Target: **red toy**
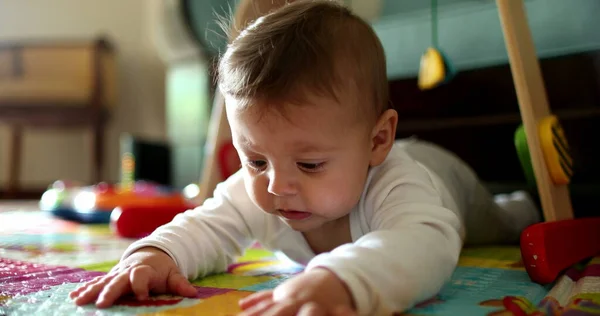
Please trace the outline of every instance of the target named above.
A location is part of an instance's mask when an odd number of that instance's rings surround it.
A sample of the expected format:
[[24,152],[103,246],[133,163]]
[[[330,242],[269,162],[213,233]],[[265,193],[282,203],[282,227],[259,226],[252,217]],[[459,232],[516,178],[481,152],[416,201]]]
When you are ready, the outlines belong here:
[[111,210],[119,206],[134,206],[153,207],[157,206],[168,207],[175,207],[188,206],[187,198],[180,192],[161,187],[161,186],[141,181],[135,181],[132,186],[113,186],[106,184],[98,184],[94,191],[93,200],[88,203],[96,209],[105,210]]
[[562,271],[583,260],[600,254],[600,218],[582,218],[540,223],[531,226],[525,229],[521,236],[521,247],[522,259],[526,269],[532,281],[543,284],[552,283]]
[[236,150],[232,143],[229,142],[222,145],[219,150],[218,155],[219,165],[219,169],[221,177],[224,180],[228,178],[240,169],[240,160]]
[[125,238],[141,238],[147,236],[157,228],[169,222],[178,214],[197,207],[191,204],[181,204],[169,206],[159,205],[153,206],[149,205],[141,206],[133,205],[116,207],[111,213],[110,222],[111,230],[118,235]]

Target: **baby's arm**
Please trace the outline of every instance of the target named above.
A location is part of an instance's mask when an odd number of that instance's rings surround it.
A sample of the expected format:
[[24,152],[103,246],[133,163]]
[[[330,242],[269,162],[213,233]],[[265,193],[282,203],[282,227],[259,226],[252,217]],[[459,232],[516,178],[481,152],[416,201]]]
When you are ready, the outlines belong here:
[[167,254],[156,248],[150,247],[140,249],[116,265],[107,275],[100,276],[84,284],[69,295],[77,305],[85,305],[95,301],[98,308],[110,307],[120,296],[131,292],[140,300],[146,299],[151,291],[157,293],[171,293],[187,297],[195,297],[197,291],[179,271],[173,260]]
[[366,234],[353,244],[344,245],[329,253],[319,255],[308,264],[307,271],[323,266],[333,272],[348,286],[359,314],[390,314],[397,311],[403,311],[422,301],[433,297],[449,279],[457,263],[462,244],[461,232],[462,224],[456,213],[442,206],[440,195],[425,170],[419,169],[399,176],[394,172],[386,173],[373,189],[379,192],[367,197],[365,208],[372,208],[371,218],[366,220],[371,232]]
[[123,259],[140,248],[149,246],[158,248],[167,253],[176,263],[183,275],[191,279],[225,271],[228,265],[248,247],[254,238],[250,228],[264,223],[264,213],[257,209],[250,200],[245,190],[241,174],[238,173],[225,182],[218,185],[212,198],[206,200],[202,206],[194,210],[186,212],[177,216],[169,223],[159,228],[151,235],[132,244],[123,255]]
[[275,290],[256,293],[241,301],[245,316],[263,315],[266,311],[274,315],[288,315],[307,310],[315,314],[340,315],[355,315],[347,310],[355,306],[359,315],[390,315],[394,312],[401,312],[419,302],[434,296],[451,275],[457,262],[462,243],[462,225],[457,215],[449,209],[444,207],[439,193],[425,170],[413,164],[411,169],[410,161],[402,166],[381,171],[373,177],[368,192],[358,208],[365,212],[353,213],[354,218],[361,218],[360,227],[353,226],[353,230],[361,230],[368,233],[352,244],[344,245],[314,258],[307,267],[305,272],[279,285]]
[[96,301],[97,307],[108,307],[122,295],[132,292],[140,299],[146,298],[150,290],[155,293],[170,293],[185,296],[195,296],[196,292],[187,279],[225,270],[228,264],[246,248],[252,240],[249,227],[253,224],[260,224],[264,216],[259,210],[257,213],[245,192],[240,174],[236,175],[217,187],[213,198],[207,200],[204,205],[195,210],[186,212],[175,217],[172,222],[159,228],[150,236],[134,243],[126,250],[121,260],[108,274],[86,283],[70,294],[76,304],[83,305]]

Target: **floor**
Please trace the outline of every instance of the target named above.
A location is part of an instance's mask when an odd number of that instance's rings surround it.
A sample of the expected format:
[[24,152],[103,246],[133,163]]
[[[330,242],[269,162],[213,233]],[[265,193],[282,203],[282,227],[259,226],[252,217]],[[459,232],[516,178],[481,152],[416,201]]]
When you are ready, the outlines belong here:
[[3,211],[12,211],[19,210],[30,211],[34,211],[39,210],[38,204],[40,200],[4,200],[6,201],[0,200],[0,212]]

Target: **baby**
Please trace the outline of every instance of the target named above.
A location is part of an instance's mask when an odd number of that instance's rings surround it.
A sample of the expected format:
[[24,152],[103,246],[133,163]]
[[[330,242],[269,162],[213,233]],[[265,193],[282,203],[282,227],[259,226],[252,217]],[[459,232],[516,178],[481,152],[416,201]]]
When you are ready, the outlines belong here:
[[85,284],[70,294],[78,306],[94,302],[100,308],[109,307],[123,294],[132,293],[139,299],[146,299],[150,292],[193,296],[197,293],[188,280],[223,271],[256,240],[264,246],[306,266],[304,272],[286,281],[273,290],[255,293],[240,302],[244,315],[348,314],[385,315],[409,309],[417,303],[435,296],[455,270],[463,244],[502,243],[517,242],[522,229],[539,220],[539,212],[525,193],[517,193],[496,199],[483,187],[472,170],[454,155],[434,145],[412,139],[395,141],[398,113],[389,106],[385,57],[381,44],[371,27],[343,6],[331,1],[297,1],[256,20],[229,45],[219,64],[219,88],[225,97],[227,117],[231,127],[232,140],[242,162],[242,169],[217,187],[213,196],[198,208],[179,215],[148,237],[135,242],[127,249],[118,265],[108,274]]

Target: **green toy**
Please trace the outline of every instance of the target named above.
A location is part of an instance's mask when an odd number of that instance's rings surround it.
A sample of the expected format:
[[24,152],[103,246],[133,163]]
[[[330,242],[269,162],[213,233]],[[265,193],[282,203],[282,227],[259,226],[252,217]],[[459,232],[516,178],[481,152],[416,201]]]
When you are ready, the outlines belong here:
[[521,124],[517,129],[514,136],[514,140],[517,153],[519,159],[526,178],[527,184],[532,188],[536,188],[536,180],[531,160],[531,156],[529,150],[525,130],[523,125]]

